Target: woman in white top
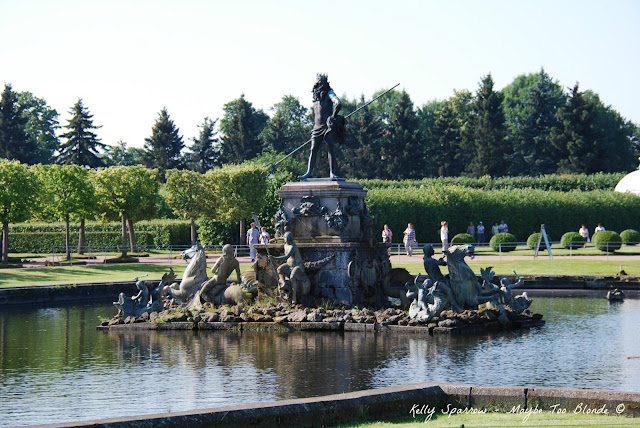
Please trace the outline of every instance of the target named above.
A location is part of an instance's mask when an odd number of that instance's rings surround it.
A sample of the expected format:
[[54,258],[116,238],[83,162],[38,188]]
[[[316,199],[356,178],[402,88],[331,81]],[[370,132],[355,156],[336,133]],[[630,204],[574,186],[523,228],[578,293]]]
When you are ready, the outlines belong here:
[[448,229],[448,224],[446,221],[442,221],[441,224],[440,233],[440,237],[441,239],[443,252],[447,250],[449,248],[448,237],[449,230]]
[[583,247],[583,248],[586,247],[586,243],[591,241],[590,240],[589,235],[589,231],[584,224],[582,224],[580,229],[579,230],[579,234],[585,239],[585,243]]

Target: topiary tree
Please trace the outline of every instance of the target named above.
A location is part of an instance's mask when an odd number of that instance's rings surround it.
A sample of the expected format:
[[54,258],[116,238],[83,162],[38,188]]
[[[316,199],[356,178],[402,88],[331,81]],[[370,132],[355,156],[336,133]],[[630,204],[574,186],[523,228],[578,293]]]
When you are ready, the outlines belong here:
[[574,249],[581,248],[585,245],[586,239],[577,232],[568,232],[561,236],[561,245],[566,249]]
[[204,175],[194,171],[184,170],[170,169],[166,171],[166,182],[164,186],[167,193],[167,203],[179,217],[190,221],[191,239],[191,245],[196,245],[196,228],[195,221],[204,214],[202,207],[209,203]]
[[[543,249],[545,250],[547,249],[545,240],[544,239],[540,240],[540,234],[541,233],[537,232],[530,235],[527,240],[527,247],[534,250],[538,242],[539,239],[540,241],[540,245],[539,249]],[[548,239],[551,244],[551,238],[547,235]]]
[[618,233],[614,231],[605,230],[594,234],[592,241],[593,244],[598,250],[610,253],[612,253],[621,248],[622,244],[622,239]]
[[251,218],[252,212],[260,212],[265,201],[266,184],[267,180],[264,173],[264,166],[253,162],[245,162],[239,165],[231,164],[225,165],[224,167],[212,169],[205,174],[205,183],[208,188],[210,203],[203,207],[203,217],[222,222],[240,222],[239,242],[243,242],[245,229],[245,218]]
[[620,233],[620,236],[624,245],[635,245],[639,243],[640,243],[640,234],[637,230],[631,229],[626,229]]
[[451,239],[451,245],[466,244],[475,244],[476,242],[475,238],[471,235],[467,233],[460,233],[456,235]]
[[495,251],[509,252],[515,250],[517,245],[516,237],[512,234],[507,232],[508,233],[500,233],[492,237],[489,243],[490,247]]
[[36,175],[28,166],[17,161],[11,161],[4,159],[0,159],[0,222],[2,226],[2,240],[1,261],[7,265],[8,261],[9,233],[9,223],[16,223],[24,221],[28,219],[32,211],[36,209],[38,192],[40,185],[39,181]]

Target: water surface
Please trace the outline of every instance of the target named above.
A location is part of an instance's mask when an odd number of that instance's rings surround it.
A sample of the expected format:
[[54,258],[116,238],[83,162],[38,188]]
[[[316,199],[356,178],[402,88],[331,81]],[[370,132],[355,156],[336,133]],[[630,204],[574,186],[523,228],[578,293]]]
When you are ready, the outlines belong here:
[[582,388],[640,392],[640,360],[627,357],[640,357],[640,341],[636,338],[640,316],[640,300],[627,300],[621,304],[610,305],[605,299],[571,298],[535,298],[532,310],[545,314],[546,326],[528,331],[478,335],[470,337],[437,337],[366,333],[296,332],[290,333],[217,331],[195,332],[100,332],[95,329],[101,317],[111,317],[116,311],[111,305],[81,305],[39,309],[1,309],[0,316],[0,426],[26,425],[210,408],[218,406],[323,395],[418,382],[437,382]]

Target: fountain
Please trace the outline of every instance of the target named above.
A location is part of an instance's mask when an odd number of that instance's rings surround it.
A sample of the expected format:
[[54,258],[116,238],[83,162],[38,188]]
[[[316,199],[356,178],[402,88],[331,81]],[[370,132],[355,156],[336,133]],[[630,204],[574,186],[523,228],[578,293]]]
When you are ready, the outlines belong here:
[[[314,125],[307,171],[301,177],[301,182],[288,182],[278,191],[282,203],[273,218],[276,239],[266,244],[255,244],[256,256],[254,266],[240,278],[239,266],[228,245],[223,250],[223,255],[213,267],[214,277],[207,279],[204,249],[197,246],[184,253],[192,259],[181,282],[152,288],[166,293],[164,310],[174,314],[159,315],[157,291],[153,300],[140,301],[140,293],[129,300],[121,295],[117,307],[124,308],[123,302],[135,300],[138,313],[120,311],[116,317],[102,326],[108,328],[160,319],[191,323],[192,329],[227,328],[216,323],[239,323],[241,328],[284,328],[346,330],[366,330],[360,323],[376,330],[384,326],[418,327],[431,333],[461,334],[504,328],[519,329],[543,324],[542,317],[527,310],[532,301],[525,295],[514,296],[512,289],[522,284],[521,280],[511,285],[506,278],[495,284],[491,267],[483,270],[480,282],[464,260],[474,249],[472,245],[454,246],[444,251],[450,274],[444,278],[438,267],[446,262],[433,260],[434,249],[428,245],[424,247],[426,279],[392,270],[388,251],[390,244],[374,242],[372,231],[375,223],[366,206],[366,190],[359,184],[338,177],[334,145],[344,139],[344,118],[340,116],[341,102],[329,85],[326,75],[319,74],[313,89]],[[314,178],[313,171],[322,143],[327,145],[330,171],[328,177]],[[277,301],[250,306],[255,296],[260,293]],[[227,280],[235,269],[237,276],[235,284]],[[389,298],[399,299],[401,308],[394,307]],[[148,323],[147,329],[161,328],[155,323]]]

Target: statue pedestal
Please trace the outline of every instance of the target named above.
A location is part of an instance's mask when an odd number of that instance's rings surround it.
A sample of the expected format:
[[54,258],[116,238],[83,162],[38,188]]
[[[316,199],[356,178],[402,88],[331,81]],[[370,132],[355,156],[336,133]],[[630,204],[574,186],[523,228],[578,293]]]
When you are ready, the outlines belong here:
[[[380,305],[384,303],[385,297],[382,292],[382,282],[391,268],[387,250],[390,245],[377,242],[373,236],[373,220],[369,215],[364,200],[367,192],[358,182],[330,181],[326,180],[309,180],[285,184],[278,192],[282,200],[282,205],[275,217],[278,236],[287,231],[293,232],[294,239],[307,266],[305,270],[311,282],[311,296],[317,300],[325,299],[338,304],[355,305],[365,304]],[[257,257],[255,267],[257,280],[268,286],[277,286],[277,274],[267,255],[267,246],[270,255],[283,255],[283,245],[280,239],[278,244],[256,245]]]

